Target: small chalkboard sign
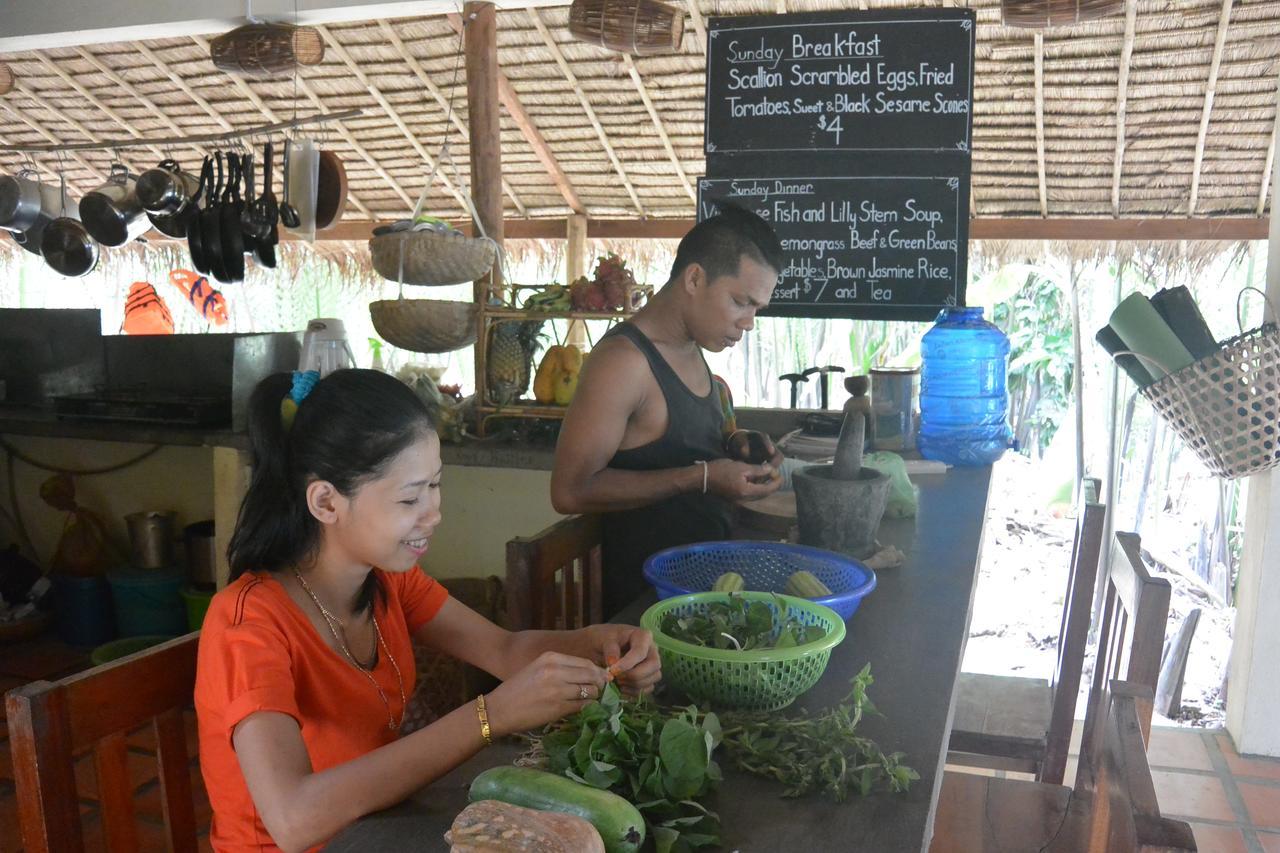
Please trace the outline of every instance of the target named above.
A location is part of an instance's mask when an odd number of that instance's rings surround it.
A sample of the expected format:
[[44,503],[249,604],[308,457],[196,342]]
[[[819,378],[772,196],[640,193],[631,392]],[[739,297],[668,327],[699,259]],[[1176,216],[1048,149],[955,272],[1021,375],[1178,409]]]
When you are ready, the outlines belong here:
[[699,179],[698,220],[713,216],[725,201],[753,210],[773,226],[784,249],[784,267],[765,315],[928,321],[945,305],[964,304],[967,261],[969,169],[966,158],[933,158],[931,174],[909,169],[878,170],[855,176],[719,176]]
[[975,22],[973,10],[936,8],[716,18],[709,19],[706,82],[705,153],[829,151],[970,151]]

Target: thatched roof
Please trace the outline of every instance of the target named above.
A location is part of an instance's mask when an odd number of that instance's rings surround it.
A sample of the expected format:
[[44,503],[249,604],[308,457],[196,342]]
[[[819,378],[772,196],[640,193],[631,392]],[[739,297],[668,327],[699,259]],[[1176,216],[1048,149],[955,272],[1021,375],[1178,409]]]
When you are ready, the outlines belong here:
[[[998,2],[977,0],[978,39],[974,110],[973,209],[978,216],[1258,216],[1265,213],[1270,156],[1274,148],[1280,47],[1280,1],[1262,0],[1132,0],[1133,15],[1035,34],[1001,26]],[[467,172],[465,81],[457,60],[461,42],[449,18],[433,17],[328,26],[326,61],[292,79],[264,82],[235,80],[212,67],[205,37],[53,49],[0,56],[19,77],[16,90],[0,98],[0,143],[67,143],[124,136],[210,133],[276,121],[300,113],[362,108],[365,114],[331,130],[329,144],[344,156],[353,193],[348,219],[384,219],[404,216],[428,176],[423,153],[435,158],[447,140],[463,178]],[[688,218],[694,214],[688,186],[703,170],[702,110],[705,60],[696,25],[688,25],[681,52],[632,60],[574,40],[567,31],[567,7],[499,11],[499,60],[518,98],[591,218]],[[564,217],[570,207],[517,125],[504,110],[502,140],[508,217]],[[699,17],[833,9],[850,5],[823,0],[697,0]],[[94,151],[63,158],[68,181],[78,194],[101,182],[113,154]],[[458,195],[436,182],[427,208],[449,218],[464,214]],[[153,165],[165,151],[139,147],[123,153],[135,168]],[[199,147],[175,146],[170,151],[185,164],[198,166]],[[0,172],[19,167],[20,155],[0,152]],[[50,176],[61,161],[41,154],[38,165]],[[1117,127],[1123,111],[1123,148],[1117,173]],[[909,5],[872,0],[872,8]]]

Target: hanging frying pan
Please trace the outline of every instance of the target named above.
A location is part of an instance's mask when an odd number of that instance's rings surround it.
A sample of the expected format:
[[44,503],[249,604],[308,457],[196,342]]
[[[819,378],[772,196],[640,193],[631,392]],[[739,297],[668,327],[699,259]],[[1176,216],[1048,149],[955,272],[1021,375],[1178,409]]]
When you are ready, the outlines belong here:
[[212,196],[213,184],[213,161],[211,157],[205,156],[201,169],[198,189],[188,209],[179,215],[184,216],[188,246],[193,265],[198,272],[206,275],[210,274],[210,268],[203,246],[203,230],[201,226],[201,209],[198,203],[202,197]]
[[244,206],[239,193],[239,185],[242,175],[240,158],[238,154],[228,152],[227,156],[228,176],[220,210],[221,242],[223,265],[229,282],[241,282],[244,277],[244,242],[241,223],[241,215]]
[[272,143],[268,141],[264,148],[264,174],[263,193],[255,203],[254,217],[266,225],[265,234],[257,243],[254,254],[261,266],[271,269],[276,268],[276,246],[279,241],[278,225],[279,219],[279,210],[272,183],[274,149]]
[[200,221],[204,254],[213,276],[220,282],[229,282],[228,273],[225,267],[221,236],[221,204],[220,195],[224,187],[223,154],[215,151],[215,160],[217,172],[217,179],[213,193],[208,198],[207,204],[202,212]]

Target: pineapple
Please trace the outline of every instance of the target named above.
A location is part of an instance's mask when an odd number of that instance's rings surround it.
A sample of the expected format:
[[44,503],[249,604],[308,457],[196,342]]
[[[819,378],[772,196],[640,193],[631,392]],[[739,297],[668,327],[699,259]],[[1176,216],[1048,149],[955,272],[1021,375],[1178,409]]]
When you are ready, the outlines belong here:
[[486,364],[486,382],[490,401],[499,405],[508,405],[522,396],[529,385],[531,364],[541,336],[543,321],[504,321],[493,324],[490,328]]

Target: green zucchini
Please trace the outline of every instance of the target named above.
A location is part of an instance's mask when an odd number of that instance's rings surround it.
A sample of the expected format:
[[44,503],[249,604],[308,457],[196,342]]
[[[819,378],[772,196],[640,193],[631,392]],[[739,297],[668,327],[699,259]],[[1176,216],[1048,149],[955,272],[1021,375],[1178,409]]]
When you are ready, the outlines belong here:
[[494,800],[543,811],[551,811],[580,816],[592,824],[602,837],[607,853],[632,853],[640,848],[645,839],[646,830],[643,817],[630,802],[610,792],[576,782],[566,777],[535,769],[511,766],[501,766],[484,771],[472,782],[469,792],[469,801]]
[[819,598],[832,595],[832,591],[809,571],[803,570],[793,573],[787,580],[785,587],[785,592],[790,595],[806,598]]
[[739,573],[733,572],[725,572],[717,578],[711,590],[713,592],[742,592],[745,588],[745,582],[743,578]]

